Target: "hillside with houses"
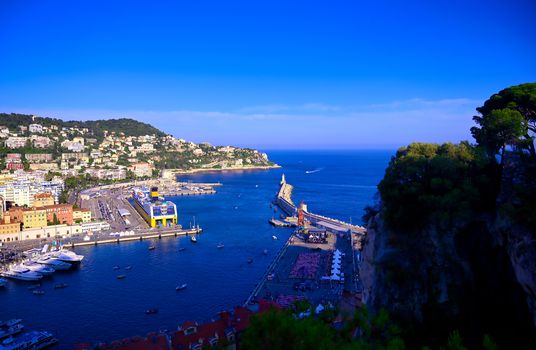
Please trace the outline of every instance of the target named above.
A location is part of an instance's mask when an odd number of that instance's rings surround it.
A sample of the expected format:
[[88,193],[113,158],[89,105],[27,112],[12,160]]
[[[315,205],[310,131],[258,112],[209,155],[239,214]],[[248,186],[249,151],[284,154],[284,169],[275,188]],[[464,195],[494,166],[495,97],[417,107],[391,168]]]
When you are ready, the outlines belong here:
[[131,119],[115,119],[91,121],[71,121],[20,114],[0,114],[0,170],[10,172],[18,170],[31,170],[47,172],[55,176],[68,177],[80,177],[111,181],[128,179],[158,177],[164,169],[172,169],[178,171],[191,171],[217,169],[236,169],[274,166],[266,154],[252,149],[247,149],[230,146],[214,146],[208,143],[197,144],[166,134],[150,125]]

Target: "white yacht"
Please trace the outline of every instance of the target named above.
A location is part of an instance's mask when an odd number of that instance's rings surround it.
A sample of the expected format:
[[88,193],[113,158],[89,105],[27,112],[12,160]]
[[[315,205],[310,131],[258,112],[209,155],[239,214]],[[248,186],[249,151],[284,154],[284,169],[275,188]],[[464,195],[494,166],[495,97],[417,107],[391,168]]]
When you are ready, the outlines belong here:
[[37,272],[45,276],[52,275],[55,271],[55,269],[49,266],[44,265],[31,261],[30,261],[23,263],[22,266],[32,271]]
[[36,263],[44,265],[51,267],[56,270],[67,270],[73,266],[69,263],[67,263],[52,257],[48,255],[43,255],[45,256],[41,256],[37,261],[36,259]]
[[43,276],[42,274],[35,272],[23,267],[19,266],[15,266],[6,271],[5,271],[0,274],[4,277],[16,279],[26,281],[33,281],[40,280]]
[[0,350],[23,350],[28,349],[37,350],[45,348],[53,345],[57,343],[58,341],[51,333],[43,331],[38,332],[36,331],[32,331],[24,334],[16,338],[10,338],[3,341],[0,345]]
[[8,328],[13,326],[22,322],[22,319],[10,319],[12,320],[4,321],[0,321],[0,327],[8,327]]
[[71,251],[64,249],[62,249],[58,251],[50,251],[49,255],[61,261],[72,264],[80,263],[84,258],[84,256],[83,255],[79,255]]

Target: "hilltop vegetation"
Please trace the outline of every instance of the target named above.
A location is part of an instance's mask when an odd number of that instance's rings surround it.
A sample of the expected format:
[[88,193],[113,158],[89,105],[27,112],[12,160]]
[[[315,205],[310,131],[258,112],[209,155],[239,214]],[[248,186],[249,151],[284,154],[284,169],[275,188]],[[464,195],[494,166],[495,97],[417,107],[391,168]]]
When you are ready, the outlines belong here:
[[72,127],[89,129],[90,134],[98,138],[102,138],[105,130],[111,133],[122,133],[126,136],[139,136],[148,135],[165,136],[166,134],[149,124],[141,122],[128,118],[100,120],[76,121],[66,121],[59,119],[21,114],[13,113],[0,113],[0,125],[8,127],[10,129],[16,130],[20,126],[28,126],[31,124],[38,124],[49,127],[54,125],[60,128],[64,127],[68,128]]
[[368,208],[366,216],[369,232],[363,253],[364,260],[360,269],[364,287],[368,294],[367,304],[373,311],[385,306],[403,327],[403,336],[413,348],[425,343],[435,346],[452,330],[458,329],[470,348],[479,348],[484,334],[489,333],[501,348],[531,349],[536,339],[536,186],[536,155],[534,151],[534,138],[536,130],[536,83],[530,83],[507,88],[492,96],[477,109],[478,115],[473,118],[476,124],[471,130],[476,143],[442,144],[414,143],[400,149],[392,159],[379,186],[380,202],[374,207]]

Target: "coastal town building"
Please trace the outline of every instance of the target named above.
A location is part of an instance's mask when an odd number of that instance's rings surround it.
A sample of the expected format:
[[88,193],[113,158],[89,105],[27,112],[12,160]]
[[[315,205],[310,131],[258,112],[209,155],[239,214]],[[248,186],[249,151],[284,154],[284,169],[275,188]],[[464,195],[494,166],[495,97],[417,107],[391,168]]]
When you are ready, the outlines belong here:
[[26,146],[26,145],[28,138],[26,137],[15,137],[13,136],[6,139],[5,144],[6,147],[12,149],[22,148],[22,147]]
[[137,152],[144,153],[151,153],[155,151],[154,146],[152,143],[143,143],[137,148]]
[[50,206],[55,204],[54,198],[51,193],[50,193],[44,192],[46,193],[39,193],[34,195],[34,199],[33,206],[38,208],[48,206]]
[[98,179],[111,180],[122,180],[126,178],[126,169],[103,169],[91,168],[87,168],[86,170],[86,174],[90,175],[90,176]]
[[6,242],[17,241],[20,239],[20,235],[21,227],[20,223],[15,222],[11,222],[10,215],[4,215],[0,222],[0,242]]
[[136,162],[138,163],[131,164],[128,168],[129,170],[133,172],[136,177],[148,177],[152,176],[152,173],[154,169],[154,166],[148,163],[144,162]]
[[38,153],[36,154],[26,154],[25,157],[28,162],[33,163],[44,163],[53,161],[53,155],[50,153]]
[[73,209],[73,221],[77,223],[84,223],[91,222],[91,218],[92,218],[91,214],[91,210],[79,208],[80,209]]
[[50,163],[35,163],[29,164],[29,169],[32,170],[54,171],[58,170],[59,167],[57,163],[52,162]]
[[42,207],[46,212],[47,222],[54,224],[64,224],[73,225],[73,206],[69,204],[58,204],[56,205],[50,205]]
[[24,165],[22,161],[22,155],[18,153],[7,153],[5,159],[6,169],[11,170],[16,170],[23,169]]
[[32,136],[30,139],[34,147],[37,148],[41,149],[50,147],[51,146],[51,142],[50,138],[43,136],[32,135]]
[[87,162],[89,161],[89,157],[87,153],[62,153],[61,158],[62,161],[75,160],[84,161],[82,162]]
[[34,228],[43,227],[47,226],[47,213],[45,209],[39,208],[29,208],[17,207],[13,207],[9,209],[9,215],[12,222],[17,223],[22,223],[24,228]]
[[30,124],[28,128],[29,132],[32,133],[42,133],[43,131],[43,126],[39,124]]
[[0,175],[0,195],[5,201],[14,205],[32,207],[34,200],[34,195],[46,192],[51,193],[54,198],[55,203],[59,202],[59,197],[65,184],[61,178],[55,178],[49,181],[45,181],[45,171],[34,171],[30,172],[19,170],[12,174]]

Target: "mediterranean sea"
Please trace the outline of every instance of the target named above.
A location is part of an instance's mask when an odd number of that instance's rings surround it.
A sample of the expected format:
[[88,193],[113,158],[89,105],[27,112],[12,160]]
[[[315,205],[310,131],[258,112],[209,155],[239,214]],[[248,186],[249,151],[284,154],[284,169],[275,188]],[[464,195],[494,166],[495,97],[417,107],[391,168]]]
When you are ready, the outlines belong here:
[[[365,206],[374,202],[378,184],[394,151],[268,151],[270,159],[281,165],[281,169],[202,173],[178,177],[195,182],[222,182],[215,195],[183,197],[170,197],[178,206],[180,223],[185,227],[198,223],[204,230],[195,245],[187,238],[164,238],[155,242],[135,242],[79,248],[75,251],[86,256],[81,266],[71,271],[57,273],[41,282],[46,293],[41,296],[33,295],[28,289],[29,283],[10,281],[6,287],[0,290],[0,320],[20,317],[28,330],[47,330],[56,334],[60,342],[56,349],[72,349],[76,343],[106,342],[165,329],[170,331],[186,320],[208,321],[219,312],[243,303],[260,279],[277,252],[291,233],[291,229],[274,228],[268,224],[268,219],[281,213],[270,206],[278,189],[281,175],[285,174],[287,181],[295,187],[293,198],[297,204],[303,199],[308,205],[309,211],[359,224]],[[159,313],[146,316],[145,309],[158,308]],[[188,285],[187,289],[177,292],[174,287],[184,283]],[[55,290],[56,283],[67,283],[68,288]],[[118,274],[126,274],[126,279],[115,279]],[[148,245],[156,245],[156,250],[148,250]],[[225,244],[223,249],[215,248],[220,243]],[[120,270],[113,270],[114,265],[121,266]],[[271,236],[276,235],[279,239],[274,241]],[[130,264],[132,269],[124,270]]]

